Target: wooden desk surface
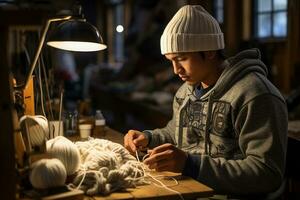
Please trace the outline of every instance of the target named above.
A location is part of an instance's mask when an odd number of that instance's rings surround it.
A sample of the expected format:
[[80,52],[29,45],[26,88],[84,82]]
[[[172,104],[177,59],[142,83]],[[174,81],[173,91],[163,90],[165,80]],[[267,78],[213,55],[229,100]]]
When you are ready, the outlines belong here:
[[292,120],[294,121],[289,121],[288,126],[288,137],[298,141],[300,141],[300,120]]
[[[135,188],[130,188],[123,192],[115,192],[107,196],[94,196],[93,198],[96,200],[101,200],[116,199],[120,200],[129,199],[143,199],[152,200],[163,199],[161,200],[170,199],[180,199],[180,196],[174,192],[168,190],[164,188],[156,186],[153,184],[138,186]],[[208,197],[213,195],[213,190],[205,185],[198,182],[189,177],[177,176],[169,172],[157,173],[150,173],[153,175],[163,175],[167,177],[171,176],[175,177],[178,182],[178,185],[172,186],[170,188],[180,193],[184,199],[195,199],[201,197]],[[167,185],[174,185],[174,180],[167,180],[165,179],[160,181]]]
[[[149,199],[147,200],[156,199],[180,199],[180,196],[177,194],[164,188],[153,185],[155,184],[146,185],[138,186],[135,188],[129,188],[122,192],[115,192],[107,196],[94,196],[93,198],[96,200],[101,200],[116,199],[120,200],[129,199]],[[201,183],[189,177],[185,177],[175,173],[169,172],[151,172],[151,175],[155,176],[156,175],[162,175],[168,177],[175,177],[179,184],[171,187],[170,188],[177,191],[182,195],[184,199],[194,199],[198,197],[208,197],[213,195],[213,190]],[[107,127],[106,128],[106,135],[100,138],[109,140],[123,145],[123,134],[116,131]],[[174,180],[169,179],[165,178],[166,179],[158,179],[167,185],[173,185],[175,184]],[[149,178],[150,182],[154,182],[153,180]],[[88,200],[88,197],[84,198]]]

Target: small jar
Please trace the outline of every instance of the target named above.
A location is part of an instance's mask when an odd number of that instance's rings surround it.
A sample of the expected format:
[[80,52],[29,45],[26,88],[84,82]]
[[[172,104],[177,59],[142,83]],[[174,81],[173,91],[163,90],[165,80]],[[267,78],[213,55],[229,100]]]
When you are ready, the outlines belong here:
[[76,134],[77,133],[78,119],[78,113],[75,109],[75,111],[69,111],[65,113],[64,121],[64,125],[65,135],[67,136],[71,136]]

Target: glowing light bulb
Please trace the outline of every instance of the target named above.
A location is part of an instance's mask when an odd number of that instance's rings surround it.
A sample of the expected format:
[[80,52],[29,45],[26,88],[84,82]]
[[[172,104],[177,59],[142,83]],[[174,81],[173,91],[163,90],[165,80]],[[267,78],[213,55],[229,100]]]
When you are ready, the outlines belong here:
[[116,30],[116,31],[120,33],[124,31],[124,27],[121,25],[117,25]]

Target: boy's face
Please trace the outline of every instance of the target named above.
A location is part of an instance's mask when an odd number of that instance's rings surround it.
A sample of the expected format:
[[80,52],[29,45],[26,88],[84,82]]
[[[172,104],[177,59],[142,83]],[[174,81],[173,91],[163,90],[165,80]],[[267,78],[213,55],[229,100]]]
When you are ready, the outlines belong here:
[[178,75],[182,80],[187,82],[190,85],[197,85],[204,81],[210,76],[211,68],[208,63],[208,59],[204,59],[199,52],[189,52],[185,53],[174,53],[166,54],[165,57],[172,62],[174,73]]

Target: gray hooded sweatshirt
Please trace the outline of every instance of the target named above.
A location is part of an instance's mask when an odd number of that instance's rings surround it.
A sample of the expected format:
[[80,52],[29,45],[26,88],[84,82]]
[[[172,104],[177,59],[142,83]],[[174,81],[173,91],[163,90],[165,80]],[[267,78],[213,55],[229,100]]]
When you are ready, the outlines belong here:
[[208,92],[201,96],[197,95],[195,88],[185,83],[178,89],[173,102],[173,116],[165,128],[145,131],[150,141],[148,145],[151,148],[166,143],[172,143],[184,151],[188,152],[188,157],[183,174],[190,176],[211,187],[218,193],[232,194],[236,195],[268,193],[277,189],[280,185],[284,176],[287,139],[287,111],[284,99],[280,93],[266,78],[267,68],[260,59],[260,53],[258,49],[251,49],[242,52],[224,61],[225,68],[215,85]]

